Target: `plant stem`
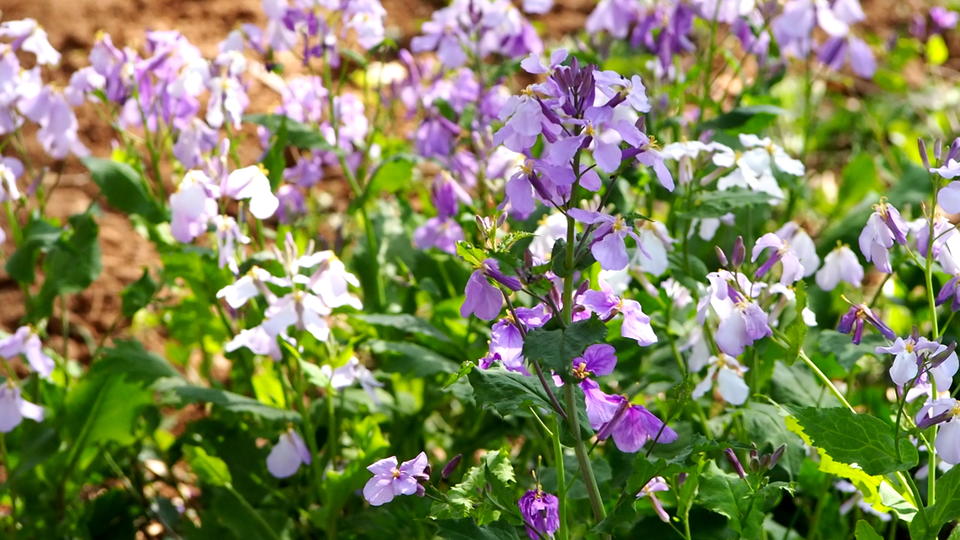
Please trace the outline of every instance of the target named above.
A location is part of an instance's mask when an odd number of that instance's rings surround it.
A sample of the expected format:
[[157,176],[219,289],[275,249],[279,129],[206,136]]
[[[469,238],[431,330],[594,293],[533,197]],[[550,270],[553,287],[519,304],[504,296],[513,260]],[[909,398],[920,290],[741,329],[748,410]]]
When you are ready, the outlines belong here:
[[563,540],[568,540],[567,516],[568,512],[566,498],[565,471],[563,449],[560,440],[560,419],[558,415],[554,415],[554,426],[552,437],[555,465],[557,477],[557,494],[559,501],[559,509],[560,525],[558,531],[558,539]]
[[574,448],[578,459],[579,466],[589,498],[595,521],[599,522],[606,517],[605,511],[585,444],[582,439],[581,431],[576,413],[575,393],[573,384],[569,383],[564,385],[564,391],[568,413],[567,420],[570,430],[574,437],[575,444]]
[[[930,314],[934,339],[939,339],[940,335],[932,278],[933,264],[933,247],[935,235],[936,207],[937,203],[936,199],[939,186],[936,179],[932,178],[933,191],[928,220],[928,238],[924,269],[926,293]],[[928,484],[927,503],[931,507],[935,501],[937,452],[935,446],[927,444],[928,456]],[[935,378],[928,372],[928,378],[931,384],[932,399],[937,399],[937,387]],[[930,440],[935,440],[939,426],[935,425],[931,427],[933,434]]]

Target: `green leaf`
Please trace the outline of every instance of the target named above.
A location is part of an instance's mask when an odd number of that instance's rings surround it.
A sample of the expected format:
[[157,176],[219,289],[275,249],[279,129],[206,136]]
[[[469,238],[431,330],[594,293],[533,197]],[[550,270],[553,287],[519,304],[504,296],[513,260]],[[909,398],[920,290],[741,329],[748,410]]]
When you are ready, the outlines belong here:
[[156,293],[159,286],[152,278],[148,270],[144,268],[142,276],[136,281],[125,287],[121,293],[122,305],[122,315],[128,319],[133,317],[136,312],[148,305]]
[[285,130],[287,143],[292,146],[303,149],[320,149],[333,151],[335,150],[319,130],[309,125],[298,122],[282,114],[253,114],[244,116],[244,121],[263,126],[276,135],[281,129]]
[[855,540],[883,540],[883,537],[875,531],[871,525],[866,521],[861,519],[857,522],[855,530]]
[[683,216],[689,218],[706,218],[719,217],[734,211],[751,206],[769,204],[770,197],[767,193],[736,188],[731,190],[705,192],[695,199],[688,210],[679,213]]
[[91,375],[103,374],[107,376],[152,383],[162,378],[181,378],[179,372],[165,359],[144,349],[140,342],[133,340],[115,340],[114,347],[103,349],[101,355],[91,368]]
[[226,463],[218,457],[209,455],[203,447],[192,445],[184,446],[184,453],[187,461],[194,472],[202,482],[210,485],[221,486],[229,486],[232,482],[232,477]]
[[761,538],[761,532],[764,513],[751,492],[745,481],[735,474],[727,473],[720,469],[712,460],[701,473],[698,498],[698,502],[708,509],[728,518],[728,526],[742,538]]
[[838,363],[849,371],[862,356],[869,355],[876,356],[876,346],[885,344],[885,340],[878,334],[866,334],[859,345],[853,344],[849,335],[832,330],[822,330],[819,334],[817,339],[819,351],[824,354],[835,354]]
[[450,338],[445,334],[427,321],[423,319],[410,314],[367,314],[359,313],[357,314],[351,314],[351,317],[363,321],[372,325],[388,327],[398,329],[405,332],[427,336],[445,342],[450,342]]
[[949,50],[943,36],[939,34],[933,34],[928,38],[925,49],[926,58],[929,63],[934,66],[938,66],[944,64],[949,57]]
[[785,362],[788,365],[794,363],[798,357],[808,331],[808,327],[803,319],[802,313],[806,305],[807,298],[805,281],[800,280],[794,287],[796,298],[796,314],[794,319],[787,328],[786,332],[789,339],[789,347]]
[[92,157],[86,157],[81,160],[89,170],[92,178],[106,198],[110,206],[125,213],[139,215],[153,223],[158,223],[165,220],[165,213],[163,209],[151,195],[141,174],[128,164],[107,159]]
[[738,107],[727,113],[721,115],[703,124],[704,129],[717,129],[726,130],[740,127],[757,118],[767,122],[771,122],[785,111],[781,108],[769,105],[756,105],[750,106]]
[[98,226],[92,214],[88,213],[74,215],[69,218],[69,228],[63,232],[49,250],[43,264],[45,280],[38,295],[33,300],[34,315],[40,317],[50,316],[53,300],[60,294],[79,292],[89,286],[99,275],[102,269],[98,239]]
[[483,526],[478,526],[472,519],[460,519],[458,520],[441,520],[437,522],[438,530],[437,536],[446,540],[519,540],[516,528],[504,522],[496,522]]
[[477,402],[494,409],[502,415],[513,413],[530,404],[540,407],[551,408],[550,400],[536,377],[527,376],[498,367],[494,367],[490,369],[473,369],[468,376],[474,391]]
[[802,442],[798,436],[787,430],[779,408],[766,403],[751,402],[741,409],[744,426],[750,441],[756,442],[762,454],[770,453],[782,445],[786,447],[785,451],[778,464],[786,470],[792,476],[798,473],[805,457]]
[[372,353],[381,357],[386,357],[386,361],[381,362],[380,366],[384,371],[399,373],[414,377],[425,377],[441,373],[455,373],[459,366],[452,360],[428,348],[414,343],[377,340],[370,340],[368,344]]
[[872,153],[861,151],[848,161],[842,171],[842,181],[839,187],[837,209],[844,209],[863,201],[871,192],[877,191],[880,187],[876,159]]
[[469,469],[460,482],[448,491],[444,502],[434,504],[431,514],[435,517],[441,519],[473,517],[480,526],[499,520],[501,513],[500,508],[516,509],[512,488],[516,481],[509,454],[506,450],[485,452],[478,465]]
[[300,415],[293,411],[275,408],[248,397],[223,390],[189,385],[185,385],[181,382],[173,385],[161,385],[161,389],[172,393],[180,403],[207,402],[230,412],[251,414],[265,421],[278,423],[285,422],[300,422]]
[[947,523],[960,519],[960,467],[954,467],[937,479],[936,488],[936,503],[926,509],[927,522],[922,519],[922,514],[918,514],[911,523],[910,529],[913,538],[936,538],[941,528]]
[[828,408],[807,407],[795,410],[794,417],[814,446],[824,449],[834,460],[851,465],[856,464],[868,475],[880,475],[909,469],[917,464],[919,457],[916,447],[905,436],[899,439],[899,456],[894,442],[893,427],[879,418],[866,414],[856,414],[843,407]]
[[55,244],[60,235],[62,230],[49,222],[38,218],[32,217],[22,231],[23,239],[17,250],[11,255],[6,264],[5,268],[7,272],[13,279],[22,284],[32,284],[35,279],[35,267],[39,254],[46,251]]
[[566,328],[551,330],[538,328],[528,333],[524,340],[523,353],[527,360],[539,362],[544,369],[552,369],[560,373],[568,373],[572,360],[581,355],[588,346],[602,342],[606,339],[607,330],[606,325],[593,315],[591,318],[573,323]]
[[383,162],[374,172],[367,189],[368,195],[375,195],[381,192],[395,193],[409,186],[413,175],[414,161],[407,156],[403,155],[397,155]]

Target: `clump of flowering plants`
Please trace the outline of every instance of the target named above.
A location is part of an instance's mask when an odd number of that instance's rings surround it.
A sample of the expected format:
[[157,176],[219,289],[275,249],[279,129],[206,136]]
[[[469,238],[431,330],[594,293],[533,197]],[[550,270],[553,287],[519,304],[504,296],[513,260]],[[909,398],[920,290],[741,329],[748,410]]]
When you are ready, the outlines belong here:
[[[268,0],[261,25],[241,24],[212,47],[200,47],[178,31],[149,31],[136,49],[99,33],[78,70],[65,72],[53,37],[34,19],[0,20],[0,202],[5,304],[0,344],[0,524],[6,537],[491,538],[928,538],[947,533],[960,517],[960,409],[952,382],[959,368],[954,314],[960,307],[960,143],[956,107],[927,93],[958,82],[943,66],[958,17],[946,4],[904,20],[896,35],[877,35],[859,1],[600,0],[569,36],[544,35],[564,1],[455,0],[433,12],[411,36],[399,32],[401,18],[375,0]],[[107,323],[84,316],[103,281],[132,266],[138,276],[110,295]],[[119,262],[106,238],[119,236],[150,256]],[[56,204],[76,177],[90,188],[82,205]],[[109,134],[110,141],[86,140],[86,122]],[[901,74],[922,72],[923,85]]]

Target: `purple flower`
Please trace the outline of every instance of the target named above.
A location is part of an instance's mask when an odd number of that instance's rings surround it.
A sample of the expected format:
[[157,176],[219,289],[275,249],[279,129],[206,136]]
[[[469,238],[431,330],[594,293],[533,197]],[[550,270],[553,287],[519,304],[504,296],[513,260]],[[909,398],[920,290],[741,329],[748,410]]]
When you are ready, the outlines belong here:
[[825,257],[823,267],[817,272],[815,280],[818,286],[825,291],[832,291],[842,280],[856,287],[860,287],[864,275],[864,271],[855,253],[847,245],[841,245],[836,248]]
[[891,378],[895,384],[901,387],[913,381],[919,382],[918,375],[932,375],[938,389],[948,390],[952,384],[952,378],[960,366],[957,355],[945,345],[928,340],[923,337],[910,336],[906,339],[897,337],[894,343],[885,347],[881,346],[876,348],[877,353],[895,354],[895,357],[889,371]]
[[598,431],[597,437],[600,441],[612,436],[618,449],[624,452],[631,453],[637,452],[649,440],[664,444],[671,443],[677,439],[677,433],[667,426],[658,418],[641,405],[631,405],[624,396],[606,394],[599,390],[598,384],[591,379],[585,379],[579,384],[584,392],[587,416],[591,426]]
[[960,14],[954,11],[947,10],[945,7],[939,6],[935,6],[930,9],[929,13],[931,21],[933,24],[933,31],[937,33],[942,33],[955,27],[960,19]]
[[861,342],[864,324],[868,323],[875,327],[885,337],[891,341],[897,336],[869,307],[864,304],[853,304],[850,308],[841,318],[838,327],[839,332],[848,334],[852,334],[852,342],[857,345]]
[[772,335],[772,331],[769,326],[767,313],[763,311],[757,303],[747,300],[738,292],[732,289],[728,292],[733,305],[718,326],[715,336],[717,345],[722,352],[734,357],[742,354],[746,347],[763,338]]
[[460,310],[461,317],[468,317],[472,314],[483,320],[492,320],[499,314],[503,304],[503,296],[500,290],[489,282],[483,270],[479,269],[473,272],[468,280],[465,290],[465,299]]
[[845,62],[849,63],[855,74],[866,79],[872,78],[877,68],[876,60],[869,46],[862,40],[851,35],[841,37],[832,37],[825,41],[818,52],[818,59],[826,65],[835,70],[840,70]]
[[752,252],[752,261],[756,261],[762,252],[767,249],[775,249],[774,253],[769,257],[767,261],[756,270],[755,277],[761,279],[777,262],[781,262],[781,272],[780,283],[787,286],[803,278],[805,270],[799,258],[789,243],[776,234],[772,233],[766,233],[757,240]]
[[414,458],[399,465],[395,456],[379,460],[366,468],[375,475],[366,484],[363,489],[363,496],[372,506],[380,506],[393,500],[396,496],[417,494],[422,496],[425,488],[419,483],[429,481],[428,460],[423,451]]
[[655,494],[657,492],[668,491],[669,487],[664,478],[660,476],[656,476],[649,480],[640,491],[636,495],[637,499],[645,497],[649,498],[659,518],[666,523],[670,523],[670,518]]
[[0,157],[0,202],[3,202],[20,199],[22,195],[17,186],[16,181],[24,172],[24,168],[22,164],[18,159],[11,157]]
[[436,216],[429,219],[421,226],[414,231],[414,245],[419,249],[425,250],[434,247],[450,254],[455,254],[457,242],[464,240],[464,234],[462,228],[453,218]]
[[35,55],[37,63],[55,66],[60,62],[61,54],[49,43],[46,31],[33,19],[28,18],[19,20],[7,21],[0,23],[0,38],[7,39],[12,39],[12,45],[15,50],[21,49]]
[[616,364],[617,360],[614,347],[607,344],[595,344],[586,348],[582,355],[573,359],[572,364],[574,376],[581,380],[591,376],[601,376],[611,374]]
[[[960,213],[960,182],[954,180],[939,190],[937,197],[938,204],[947,212],[951,214]],[[960,162],[952,161],[948,165],[937,169],[931,169],[945,178],[952,178],[960,174]],[[953,167],[948,169],[951,165]]]
[[599,225],[594,232],[594,240],[591,246],[591,252],[604,270],[621,270],[627,266],[629,259],[625,242],[625,237],[629,235],[639,242],[640,238],[626,223],[621,216],[616,217],[596,211],[591,211],[574,208],[568,211],[569,215],[581,223]]
[[544,536],[552,538],[560,526],[559,513],[559,501],[556,496],[545,492],[538,486],[536,490],[529,490],[517,501],[527,534],[531,540],[538,540]]
[[640,304],[636,300],[622,299],[620,302],[620,310],[624,317],[621,328],[621,336],[636,340],[640,346],[650,345],[658,341],[650,323],[650,318],[644,313]]
[[960,414],[960,402],[952,398],[941,398],[927,403],[921,408],[916,417],[916,424],[921,430],[936,424],[941,424],[934,444],[939,458],[952,465],[960,464],[960,420],[956,420]]
[[27,401],[22,398],[19,389],[8,380],[7,383],[0,386],[0,432],[7,433],[11,431],[19,425],[24,417],[29,418],[37,422],[42,422],[44,417],[44,412],[42,407]]
[[267,219],[275,213],[279,205],[279,200],[272,192],[266,169],[260,164],[235,170],[230,173],[221,185],[222,195],[238,200],[249,200],[249,208],[252,215],[258,219]]
[[706,361],[709,366],[706,376],[693,390],[692,397],[697,398],[703,396],[710,387],[716,384],[720,396],[727,402],[734,405],[742,405],[749,396],[749,388],[744,380],[744,372],[749,370],[734,358],[721,352],[717,356],[712,356]]
[[283,333],[292,325],[301,330],[305,330],[315,337],[318,341],[328,341],[330,329],[324,317],[331,313],[331,309],[317,296],[297,290],[273,302],[264,313],[265,318],[262,325],[268,334],[275,337]]
[[49,378],[55,366],[54,361],[43,352],[40,337],[28,326],[22,326],[14,333],[0,340],[0,356],[9,359],[19,355],[23,355],[31,368],[42,377]]
[[206,230],[208,223],[217,213],[217,205],[215,200],[211,195],[211,181],[202,171],[192,170],[187,173],[179,185],[176,192],[170,195],[169,200],[171,211],[171,232],[175,239],[181,242],[190,242]]
[[271,450],[266,460],[268,471],[276,478],[286,478],[295,474],[302,464],[310,465],[312,460],[309,450],[300,435],[291,428],[279,436],[278,441]]
[[896,243],[906,244],[906,232],[908,228],[896,208],[882,200],[874,209],[859,237],[859,245],[862,253],[869,262],[873,262],[881,272],[892,273],[888,250]]

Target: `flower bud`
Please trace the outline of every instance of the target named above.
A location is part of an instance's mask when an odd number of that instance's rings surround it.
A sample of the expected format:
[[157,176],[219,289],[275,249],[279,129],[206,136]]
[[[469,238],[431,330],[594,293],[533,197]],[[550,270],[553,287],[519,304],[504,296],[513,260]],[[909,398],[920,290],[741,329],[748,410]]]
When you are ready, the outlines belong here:
[[771,469],[775,467],[779,460],[783,455],[787,445],[783,444],[774,451],[770,456],[769,464],[768,465],[768,469]]
[[454,456],[443,468],[441,472],[441,476],[443,480],[447,480],[458,466],[460,463],[463,457],[462,453]]
[[925,169],[929,169],[930,165],[927,153],[927,149],[924,141],[922,138],[918,138],[917,141],[918,147],[918,151]]
[[726,267],[728,264],[728,260],[725,253],[719,246],[715,246],[715,252],[719,262],[721,266]]
[[745,259],[746,253],[743,237],[739,235],[735,241],[732,254],[731,262],[735,268],[741,265]]
[[745,471],[741,463],[732,448],[728,448],[724,450],[725,456],[741,479],[745,479],[746,475]]

